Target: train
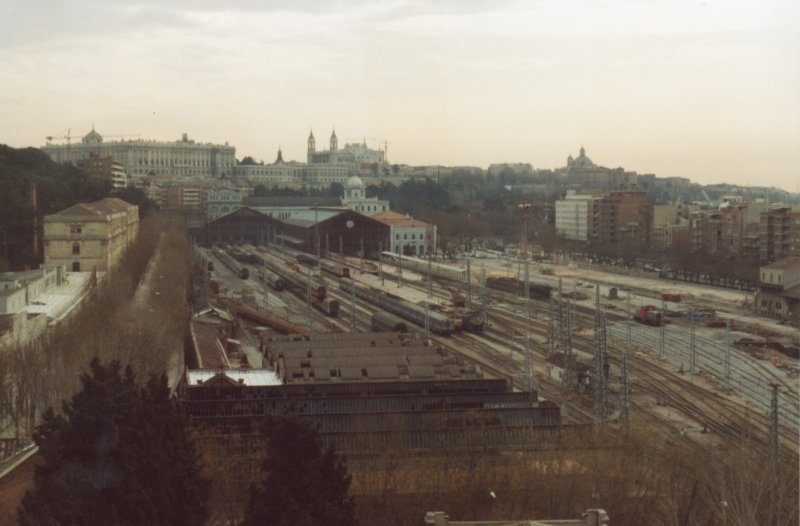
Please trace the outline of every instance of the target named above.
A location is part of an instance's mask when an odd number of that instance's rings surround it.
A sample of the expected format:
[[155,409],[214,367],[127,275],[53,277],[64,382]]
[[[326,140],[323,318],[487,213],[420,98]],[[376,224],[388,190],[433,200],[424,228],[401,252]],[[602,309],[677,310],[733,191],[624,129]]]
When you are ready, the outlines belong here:
[[319,260],[317,257],[306,253],[300,252],[295,255],[296,260],[300,263],[312,268],[316,268],[318,266]]
[[[429,261],[424,259],[406,256],[402,256],[391,252],[385,251],[382,255],[383,260],[391,262],[405,269],[414,271],[420,274],[427,275],[429,268]],[[430,262],[430,271],[432,276],[439,278],[444,278],[464,283],[467,281],[466,272],[465,268],[449,265],[445,265],[440,263]]]
[[[517,295],[521,295],[524,290],[524,281],[511,277],[488,277],[486,280],[486,286],[490,288],[507,292]],[[529,282],[529,297],[532,299],[545,300],[549,300],[552,288],[550,286],[537,283]]]
[[[285,280],[276,274],[267,272],[266,275],[266,280],[269,287],[278,292],[285,290],[286,286]],[[263,283],[265,278],[264,271],[258,271],[258,277],[259,281]]]
[[239,277],[245,280],[249,278],[249,270],[246,266],[235,259],[225,251],[215,247],[213,250],[214,255],[218,257],[223,263],[227,267]]
[[350,273],[350,268],[345,265],[340,263],[336,263],[328,260],[323,259],[319,261],[320,268],[324,271],[337,276],[341,278],[349,278],[351,274]]
[[431,332],[444,336],[451,336],[455,331],[453,319],[428,308],[410,302],[393,294],[387,293],[375,288],[357,284],[350,280],[340,280],[340,289],[348,293],[354,293],[358,297],[404,319],[423,327],[425,326],[427,317],[427,324]]
[[314,299],[312,303],[314,307],[331,317],[338,317],[340,310],[340,303],[338,300],[328,297],[321,299]]
[[632,317],[634,321],[648,325],[655,326],[661,326],[663,323],[663,319],[662,312],[652,305],[648,305],[640,308],[634,313]]
[[371,330],[377,332],[389,332],[408,333],[409,331],[408,325],[405,320],[387,312],[379,311],[375,311],[371,318]]

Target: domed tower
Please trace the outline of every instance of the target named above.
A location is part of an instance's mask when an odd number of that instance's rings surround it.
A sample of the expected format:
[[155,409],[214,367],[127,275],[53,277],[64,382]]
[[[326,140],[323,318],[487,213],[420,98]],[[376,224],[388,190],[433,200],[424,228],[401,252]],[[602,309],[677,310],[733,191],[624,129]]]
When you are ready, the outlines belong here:
[[310,165],[313,160],[313,155],[315,152],[315,139],[313,134],[313,130],[311,130],[308,138],[307,155],[307,161]]
[[82,138],[82,143],[84,144],[95,145],[100,144],[104,141],[101,135],[95,131],[94,124],[91,131],[87,135]]
[[361,179],[357,176],[351,176],[348,181],[345,190],[345,195],[347,199],[362,200],[365,198],[365,192],[364,185]]
[[333,152],[337,151],[338,147],[338,141],[337,137],[335,133],[335,129],[334,129],[331,136],[330,141],[330,151]]

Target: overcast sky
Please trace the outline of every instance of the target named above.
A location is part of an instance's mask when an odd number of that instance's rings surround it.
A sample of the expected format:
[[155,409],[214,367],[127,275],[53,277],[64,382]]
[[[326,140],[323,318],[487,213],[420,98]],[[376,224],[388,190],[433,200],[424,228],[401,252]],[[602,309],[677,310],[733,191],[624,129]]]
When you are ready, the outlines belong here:
[[318,146],[326,148],[334,125],[341,144],[365,140],[372,146],[387,139],[391,163],[489,166],[493,162],[530,162],[536,168],[558,168],[583,145],[594,163],[664,176],[684,176],[698,182],[773,185],[796,192],[800,183],[800,1],[624,1],[479,1],[475,0],[312,1],[203,0],[119,2],[111,0],[0,0],[0,142],[15,146],[43,146],[45,135],[84,134],[94,125],[104,136],[138,134],[147,139],[172,140],[187,132],[192,139],[234,144],[239,158],[248,154],[271,163],[281,145],[285,158],[304,161],[308,131],[313,128]]

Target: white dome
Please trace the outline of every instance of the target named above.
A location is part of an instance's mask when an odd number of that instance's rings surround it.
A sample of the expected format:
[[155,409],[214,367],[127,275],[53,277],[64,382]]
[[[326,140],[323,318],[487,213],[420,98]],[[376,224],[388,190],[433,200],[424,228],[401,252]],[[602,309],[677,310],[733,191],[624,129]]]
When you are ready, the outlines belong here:
[[363,183],[361,179],[357,176],[354,176],[348,179],[347,186],[349,188],[363,188]]

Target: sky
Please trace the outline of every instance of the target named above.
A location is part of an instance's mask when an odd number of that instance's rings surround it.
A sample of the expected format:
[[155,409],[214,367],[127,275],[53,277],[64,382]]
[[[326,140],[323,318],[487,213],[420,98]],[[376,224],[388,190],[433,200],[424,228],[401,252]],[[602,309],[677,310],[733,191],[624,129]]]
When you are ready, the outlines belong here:
[[800,3],[795,0],[648,0],[539,1],[417,0],[355,1],[190,0],[122,2],[111,0],[0,0],[0,142],[16,147],[45,145],[45,136],[83,135],[94,127],[109,140],[136,138],[174,140],[185,132],[196,141],[234,144],[239,158],[248,155],[272,163],[280,146],[284,159],[305,161],[306,139],[313,128],[318,149],[326,148],[334,127],[340,144],[365,141],[370,147],[387,147],[390,163],[488,166],[498,162],[526,162],[543,169],[560,167],[583,146],[595,164],[670,177],[687,177],[696,182],[772,186],[800,192]]

